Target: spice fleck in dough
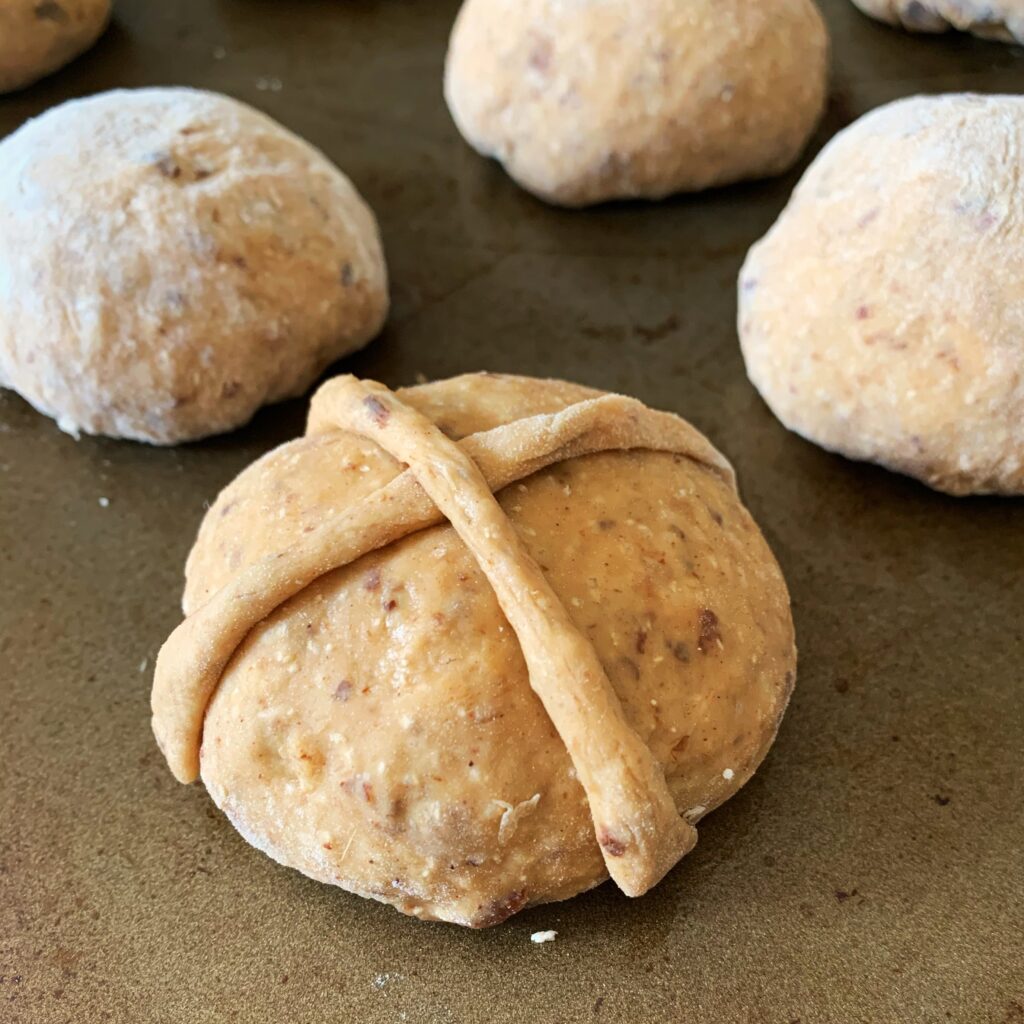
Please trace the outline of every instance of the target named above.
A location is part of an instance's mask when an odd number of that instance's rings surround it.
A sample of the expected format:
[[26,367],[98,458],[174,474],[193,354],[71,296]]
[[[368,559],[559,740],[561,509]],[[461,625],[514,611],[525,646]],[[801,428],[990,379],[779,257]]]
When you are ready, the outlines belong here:
[[836,137],[812,164],[773,229],[751,249],[739,281],[739,332],[750,378],[784,424],[807,438],[852,458],[874,461],[952,494],[1024,492],[1024,287],[1019,268],[1024,255],[1024,202],[1020,174],[1024,140],[1024,98],[1013,96],[948,95],[905,99],[873,111]]
[[176,776],[190,782],[199,772],[213,798],[247,839],[280,862],[416,916],[481,927],[498,923],[527,906],[569,897],[612,877],[633,896],[653,885],[694,842],[693,824],[747,782],[771,744],[794,682],[795,653],[788,597],[778,566],[736,494],[730,468],[705,439],[680,419],[567,383],[475,374],[392,393],[345,377],[325,384],[314,400],[307,436],[265,455],[225,490],[208,513],[188,562],[184,621],[161,651],[153,692],[154,730]]
[[106,28],[111,12],[111,0],[0,0],[0,93],[22,88],[57,70],[91,47]]
[[170,444],[232,429],[247,421],[261,405],[303,393],[332,361],[362,346],[377,333],[388,311],[386,271],[375,218],[349,181],[324,155],[255,109],[217,94],[176,88],[110,92],[55,108],[0,142],[0,385],[13,389],[67,430]]
[[1000,41],[1024,43],[1024,0],[852,0],[856,5],[867,14],[886,23],[917,32],[941,32],[951,29],[969,32],[981,37]]
[[643,3],[619,0],[466,0],[453,29],[446,66],[445,90],[449,108],[463,136],[479,153],[497,158],[523,187],[552,203],[575,207],[617,198],[658,198],[783,172],[799,157],[822,112],[826,94],[828,39],[824,23],[812,0],[653,0]]

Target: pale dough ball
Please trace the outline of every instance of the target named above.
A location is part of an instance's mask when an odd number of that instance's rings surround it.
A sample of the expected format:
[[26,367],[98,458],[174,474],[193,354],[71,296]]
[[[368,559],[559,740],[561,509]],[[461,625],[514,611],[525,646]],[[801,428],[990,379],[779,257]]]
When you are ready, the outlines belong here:
[[331,362],[367,343],[381,328],[388,306],[386,272],[375,218],[349,181],[325,156],[266,116],[228,97],[186,89],[117,91],[60,106],[26,125],[0,144],[0,384],[16,390],[65,429],[168,444],[229,430],[247,421],[261,405],[303,393]]
[[618,198],[655,198],[783,172],[797,159],[821,115],[826,95],[828,40],[823,20],[812,0],[653,0],[644,4],[618,0],[467,0],[456,21],[447,58],[445,92],[453,116],[465,139],[483,155],[496,157],[521,186],[552,203],[577,206]]
[[941,32],[952,29],[970,32],[984,38],[1024,43],[1024,0],[852,0],[856,5],[867,14],[886,23],[919,32]]
[[875,461],[952,494],[1024,492],[1024,196],[1020,179],[1024,136],[1024,97],[950,95],[905,99],[872,112],[838,135],[810,167],[775,226],[750,252],[740,277],[739,332],[750,378],[783,423],[809,439],[849,457]]
[[[498,923],[527,905],[568,898],[608,878],[587,800],[566,747],[531,684],[521,647],[476,559],[452,526],[446,524],[419,531],[319,578],[260,622],[235,651],[204,716],[201,775],[212,797],[246,838],[274,858],[314,878],[392,904],[405,913],[479,927]],[[593,645],[629,720],[663,771],[676,806],[692,823],[729,798],[749,779],[769,749],[793,686],[796,658],[788,596],[777,564],[729,479],[695,459],[664,451],[618,450],[565,459],[502,489],[497,498],[578,629]],[[393,481],[403,468],[372,441],[335,429],[293,441],[262,457],[227,487],[207,514],[188,562],[184,610],[196,616],[219,589],[262,559],[273,558]],[[569,407],[599,394],[574,385],[519,377],[473,375],[402,390],[397,395],[457,438]]]
[[111,10],[111,0],[0,0],[0,93],[21,88],[57,70],[92,46],[107,25]]

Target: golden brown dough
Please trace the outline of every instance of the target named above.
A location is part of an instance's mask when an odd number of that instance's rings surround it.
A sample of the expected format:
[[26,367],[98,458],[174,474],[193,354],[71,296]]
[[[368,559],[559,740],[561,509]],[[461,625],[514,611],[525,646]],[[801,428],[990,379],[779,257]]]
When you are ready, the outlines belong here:
[[22,88],[57,70],[91,47],[106,28],[111,12],[111,0],[0,0],[0,93]]
[[838,134],[813,161],[775,225],[748,253],[739,284],[739,334],[749,376],[782,423],[799,434],[847,457],[873,461],[951,494],[1024,494],[1024,298],[1019,259],[1024,247],[1024,200],[1020,171],[1024,140],[1024,97],[952,94],[908,98],[877,108]]
[[[528,904],[567,897],[612,875],[632,895],[647,890],[693,843],[692,823],[741,785],[767,751],[793,682],[794,654],[786,588],[759,534],[737,501],[728,465],[691,426],[629,400],[553,382],[480,375],[391,393],[344,377],[324,385],[314,401],[308,436],[267,455],[224,492],[208,515],[189,561],[184,622],[161,651],[153,693],[154,728],[176,776],[190,782],[199,768],[213,797],[252,843],[310,875],[392,903],[408,913],[480,926],[495,923]],[[406,473],[372,438],[410,464]]]
[[826,25],[812,0],[644,0],[465,0],[452,32],[445,72],[445,95],[454,120],[465,139],[481,154],[497,158],[520,185],[549,202],[573,207],[623,198],[656,198],[783,172],[798,158],[819,119],[825,102],[829,46]]
[[374,215],[345,175],[321,153],[269,117],[227,96],[185,88],[154,88],[103,93],[55,107],[0,142],[0,387],[10,387],[66,430],[172,444],[230,430],[247,422],[259,407],[305,392],[331,362],[365,345],[380,329],[388,311],[387,270]]

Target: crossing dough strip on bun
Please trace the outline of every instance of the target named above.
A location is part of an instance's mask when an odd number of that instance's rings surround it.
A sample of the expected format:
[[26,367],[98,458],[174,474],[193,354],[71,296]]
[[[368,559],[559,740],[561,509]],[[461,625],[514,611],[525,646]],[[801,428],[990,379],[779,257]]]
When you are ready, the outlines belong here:
[[661,769],[642,740],[630,726],[592,646],[578,630],[493,497],[493,492],[556,462],[594,452],[640,448],[681,454],[707,465],[734,486],[731,467],[698,432],[677,417],[652,411],[633,399],[610,395],[582,401],[559,413],[530,417],[455,442],[381,385],[345,376],[330,381],[316,394],[310,414],[310,434],[337,428],[370,437],[410,468],[391,483],[282,552],[247,568],[177,628],[159,654],[153,692],[153,730],[178,780],[189,783],[198,776],[202,721],[225,666],[251,628],[318,577],[415,531],[448,519],[478,560],[522,646],[531,682],[570,753],[590,803],[597,837],[610,875],[627,895],[640,895],[654,885],[695,844],[696,830],[679,815]]

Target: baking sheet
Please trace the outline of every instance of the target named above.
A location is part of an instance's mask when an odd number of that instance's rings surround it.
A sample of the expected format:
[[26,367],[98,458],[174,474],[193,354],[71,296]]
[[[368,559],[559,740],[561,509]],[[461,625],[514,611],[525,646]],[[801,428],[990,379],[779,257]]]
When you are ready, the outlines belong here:
[[[571,1022],[583,1021],[813,1024],[1024,1021],[1024,713],[1021,708],[1024,613],[1024,505],[1020,501],[946,498],[884,471],[835,458],[785,432],[746,381],[733,328],[735,278],[746,249],[773,221],[798,176],[652,205],[620,205],[571,214],[539,205],[461,143],[444,108],[439,83],[453,0],[119,0],[115,25],[92,54],[28,92],[0,99],[0,134],[69,97],[124,85],[186,84],[220,90],[256,104],[324,149],[354,180],[380,216],[393,278],[394,316],[381,339],[343,367],[396,385],[478,369],[558,376],[628,393],[691,418],[735,461],[745,498],[772,543],[792,589],[801,655],[798,689],[774,750],[753,783],[702,824],[699,847],[649,896],[632,902],[607,885],[567,903],[535,909],[482,934],[420,923],[282,868],[242,842],[200,788],[176,785],[158,754],[148,727],[150,671],[160,643],[177,622],[182,565],[206,503],[251,459],[301,431],[305,402],[270,408],[237,434],[173,450],[63,435],[9,391],[0,400],[0,1021],[23,1022]],[[1024,50],[957,37],[914,38],[868,22],[844,0],[827,0],[836,58],[829,113],[811,151],[858,114],[899,95],[947,90],[1018,91],[1024,83]],[[555,943],[531,944],[531,931],[557,929]]]

